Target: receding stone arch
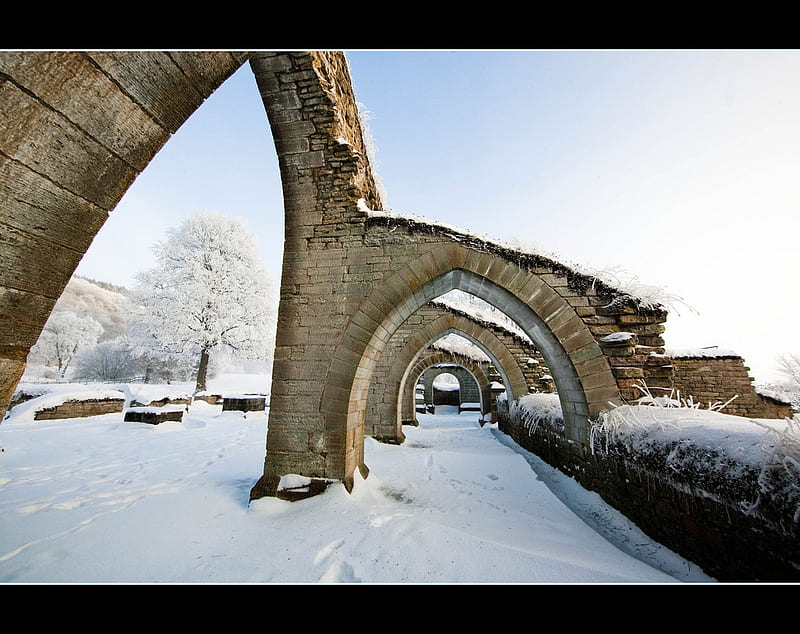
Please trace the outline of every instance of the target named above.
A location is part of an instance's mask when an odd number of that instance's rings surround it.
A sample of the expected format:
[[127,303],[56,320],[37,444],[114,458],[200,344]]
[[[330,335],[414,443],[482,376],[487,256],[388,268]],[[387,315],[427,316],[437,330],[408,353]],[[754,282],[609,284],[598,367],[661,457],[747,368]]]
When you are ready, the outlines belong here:
[[[480,389],[479,375],[468,367],[452,361],[433,364],[424,369],[415,380],[409,381],[410,385],[416,383],[415,389],[422,385],[426,394],[430,395],[428,402],[437,405],[437,397],[444,392],[452,392],[457,393],[458,399],[454,399],[454,404],[460,406],[463,401],[476,402],[481,406],[483,405],[483,396]],[[442,377],[453,379],[456,387],[452,389],[442,389]],[[488,376],[487,372],[481,372],[482,376],[488,385]],[[474,397],[470,399],[465,398],[465,394]],[[448,383],[448,388],[452,385]]]
[[403,423],[417,425],[415,406],[415,396],[416,386],[426,372],[437,366],[441,366],[443,372],[448,372],[454,365],[470,375],[477,385],[480,399],[480,407],[481,419],[492,412],[491,388],[492,382],[490,375],[480,363],[468,359],[460,358],[447,351],[442,350],[428,349],[409,369],[406,380],[400,390],[400,396]]
[[459,242],[439,241],[433,249],[427,244],[417,245],[417,254],[384,279],[362,303],[345,329],[342,338],[333,355],[333,362],[337,367],[335,386],[328,382],[323,391],[320,406],[328,430],[346,429],[349,441],[338,468],[346,482],[357,467],[365,474],[367,469],[363,462],[363,438],[364,416],[370,379],[377,360],[394,331],[422,305],[454,289],[462,290],[484,300],[510,315],[534,342],[546,360],[557,385],[569,439],[579,448],[588,446],[588,417],[595,416],[611,402],[620,400],[618,386],[598,342],[570,304],[542,278],[514,262],[490,253],[465,246]]
[[381,407],[372,404],[365,419],[368,433],[385,442],[403,442],[402,426],[404,422],[410,419],[410,413],[404,405],[403,395],[411,367],[431,344],[446,334],[455,333],[470,341],[486,354],[495,366],[513,398],[518,398],[528,393],[529,386],[519,361],[496,335],[463,315],[446,311],[437,317],[417,326],[409,337],[402,340],[402,344],[396,352],[387,347],[382,354],[390,354],[387,359],[380,358],[389,368],[380,385],[380,391],[386,395]]
[[[500,376],[511,398],[516,399],[528,393],[529,386],[517,360],[497,337],[463,317],[445,314],[416,333],[407,343],[403,355],[396,357],[386,388],[390,395],[397,394],[399,399],[397,409],[397,424],[400,425],[411,416],[410,399],[416,377],[419,373],[419,360],[431,344],[443,336],[450,334],[456,334],[463,337],[475,345],[488,356]],[[460,360],[459,364],[463,366],[471,365],[468,360]],[[442,362],[447,357],[443,353]]]

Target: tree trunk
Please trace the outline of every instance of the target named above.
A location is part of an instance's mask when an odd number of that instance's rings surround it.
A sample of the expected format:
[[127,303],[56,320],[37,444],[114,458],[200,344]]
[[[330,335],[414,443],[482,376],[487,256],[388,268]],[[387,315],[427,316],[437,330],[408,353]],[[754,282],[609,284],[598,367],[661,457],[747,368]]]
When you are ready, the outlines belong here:
[[206,390],[206,386],[207,370],[209,358],[209,348],[202,348],[200,360],[197,374],[195,390],[195,394]]

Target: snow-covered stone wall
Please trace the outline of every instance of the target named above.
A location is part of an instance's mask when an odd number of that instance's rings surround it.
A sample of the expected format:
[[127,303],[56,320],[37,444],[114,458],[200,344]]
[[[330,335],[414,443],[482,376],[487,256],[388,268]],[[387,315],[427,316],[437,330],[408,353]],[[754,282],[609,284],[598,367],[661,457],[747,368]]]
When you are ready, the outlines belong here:
[[[800,527],[795,499],[775,498],[760,495],[765,474],[743,461],[722,474],[716,469],[704,470],[702,465],[710,459],[718,464],[712,427],[710,443],[693,443],[688,439],[650,444],[647,451],[633,449],[624,442],[598,443],[595,451],[581,452],[565,438],[551,408],[527,407],[522,403],[498,399],[499,428],[522,447],[598,494],[661,544],[702,567],[706,573],[722,581],[800,581]],[[677,451],[686,457],[679,466],[673,459]],[[720,438],[731,436],[729,429],[719,429]]]

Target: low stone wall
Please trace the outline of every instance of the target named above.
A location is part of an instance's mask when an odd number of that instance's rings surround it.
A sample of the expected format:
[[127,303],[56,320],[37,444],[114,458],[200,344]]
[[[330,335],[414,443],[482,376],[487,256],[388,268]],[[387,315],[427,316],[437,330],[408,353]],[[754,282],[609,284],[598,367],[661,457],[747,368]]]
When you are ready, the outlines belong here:
[[156,400],[144,402],[133,400],[130,405],[132,407],[162,407],[178,405],[185,405],[187,409],[192,401],[192,397],[188,395],[184,397],[172,398],[166,397]]
[[225,396],[223,402],[222,411],[241,411],[245,412],[256,411],[264,411],[266,407],[266,397],[257,395],[245,395],[241,396]]
[[740,482],[723,483],[712,488],[699,485],[690,478],[679,479],[676,475],[636,461],[620,452],[613,452],[578,455],[555,426],[539,424],[532,434],[518,416],[510,417],[508,401],[502,400],[498,402],[499,428],[521,446],[576,480],[587,489],[597,492],[608,503],[626,516],[653,539],[701,567],[709,575],[723,582],[750,582],[754,581],[795,582],[800,580],[800,528],[784,508],[772,508],[768,501],[755,512],[745,513],[741,507],[742,494]]
[[183,417],[184,410],[182,407],[170,406],[165,406],[161,407],[132,407],[127,410],[124,417],[124,422],[140,422],[155,425],[170,421],[175,422],[181,422]]
[[57,406],[51,407],[47,407],[35,412],[34,416],[34,420],[51,420],[93,416],[111,413],[118,413],[123,411],[124,403],[124,398],[117,399],[103,399],[69,400]]
[[224,398],[221,394],[209,394],[198,394],[194,395],[193,400],[200,400],[205,402],[211,405],[222,405]]

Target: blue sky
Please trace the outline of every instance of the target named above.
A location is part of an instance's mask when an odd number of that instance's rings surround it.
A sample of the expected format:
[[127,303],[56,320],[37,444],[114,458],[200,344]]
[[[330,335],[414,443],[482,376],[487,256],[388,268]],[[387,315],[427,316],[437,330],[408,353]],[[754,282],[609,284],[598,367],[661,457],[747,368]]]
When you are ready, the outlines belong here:
[[[526,245],[594,269],[620,267],[644,283],[663,287],[691,307],[670,315],[665,336],[669,347],[721,346],[741,353],[758,379],[772,378],[777,354],[800,351],[800,333],[793,320],[800,306],[796,291],[800,190],[800,51],[680,51],[347,51],[357,98],[372,115],[368,123],[376,146],[377,174],[387,193],[386,206],[395,212],[418,215],[493,239]],[[134,273],[154,265],[149,248],[168,228],[205,209],[243,218],[257,236],[265,265],[278,282],[283,233],[282,197],[274,147],[252,73],[246,64],[191,117],[147,167],[106,223],[78,269],[79,274],[114,283],[132,286]]]

